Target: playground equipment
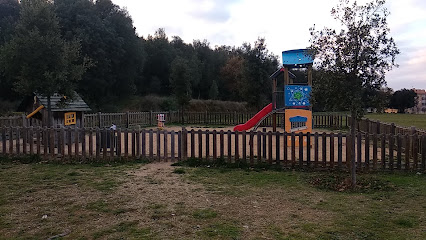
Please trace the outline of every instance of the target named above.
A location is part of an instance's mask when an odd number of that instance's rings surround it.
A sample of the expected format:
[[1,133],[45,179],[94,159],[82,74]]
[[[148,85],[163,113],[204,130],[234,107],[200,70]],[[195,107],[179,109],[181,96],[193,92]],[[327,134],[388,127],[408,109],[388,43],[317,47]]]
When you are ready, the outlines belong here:
[[[272,79],[272,103],[268,105],[247,122],[243,124],[238,125],[233,129],[240,131],[247,130],[254,127],[255,131],[263,120],[272,115],[272,119],[273,131],[276,131],[277,123],[277,114],[284,114],[285,130],[287,132],[293,132],[297,133],[302,132],[312,132],[312,108],[309,100],[312,87],[312,71],[313,59],[306,49],[298,49],[296,50],[282,51],[283,67],[278,70],[269,77]],[[301,79],[297,79],[296,75],[290,72],[291,69],[302,69],[306,70],[306,78]],[[277,89],[278,79],[283,77],[283,84],[281,90]],[[295,144],[299,144],[297,140]]]
[[164,127],[165,119],[165,115],[163,114],[157,114],[157,125],[158,129],[162,130]]

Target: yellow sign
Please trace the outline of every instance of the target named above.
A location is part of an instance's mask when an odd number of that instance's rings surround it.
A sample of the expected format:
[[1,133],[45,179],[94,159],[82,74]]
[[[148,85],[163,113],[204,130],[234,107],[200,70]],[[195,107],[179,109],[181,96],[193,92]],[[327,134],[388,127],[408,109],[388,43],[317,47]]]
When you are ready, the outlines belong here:
[[76,112],[69,112],[64,114],[64,125],[66,126],[71,125],[75,125],[76,123]]

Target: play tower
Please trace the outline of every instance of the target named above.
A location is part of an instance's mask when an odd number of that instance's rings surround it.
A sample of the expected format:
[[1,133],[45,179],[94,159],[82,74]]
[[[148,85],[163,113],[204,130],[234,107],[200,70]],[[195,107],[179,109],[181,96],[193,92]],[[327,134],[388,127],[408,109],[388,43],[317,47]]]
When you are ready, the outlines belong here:
[[256,129],[264,119],[272,115],[272,119],[273,131],[276,131],[277,125],[277,115],[283,115],[283,119],[286,132],[304,133],[312,131],[312,108],[310,102],[310,95],[312,87],[312,71],[313,59],[306,49],[297,49],[297,50],[282,51],[283,66],[270,76],[272,83],[272,103],[268,105],[264,108],[246,123],[238,125],[233,129],[240,131],[252,128]]

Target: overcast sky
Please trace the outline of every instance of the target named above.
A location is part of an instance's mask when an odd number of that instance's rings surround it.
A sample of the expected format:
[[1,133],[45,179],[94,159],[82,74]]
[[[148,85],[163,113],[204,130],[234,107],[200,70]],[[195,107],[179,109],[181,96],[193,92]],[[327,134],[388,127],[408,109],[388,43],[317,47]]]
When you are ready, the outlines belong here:
[[[253,43],[259,37],[265,37],[267,48],[281,59],[281,52],[286,50],[304,48],[309,47],[309,28],[315,24],[317,29],[322,29],[324,26],[338,28],[337,22],[330,15],[330,9],[338,4],[338,0],[321,1],[317,0],[189,0],[112,0],[115,4],[127,9],[133,20],[138,34],[145,37],[149,34],[153,35],[158,28],[165,28],[168,37],[179,35],[185,42],[190,43],[195,39],[207,39],[212,47],[219,45],[240,46],[245,42]],[[395,90],[403,88],[426,88],[426,0],[388,0],[386,5],[391,14],[388,18],[391,35],[395,40],[401,52],[396,59],[399,66],[387,74],[387,85]],[[360,0],[360,4],[367,1]]]

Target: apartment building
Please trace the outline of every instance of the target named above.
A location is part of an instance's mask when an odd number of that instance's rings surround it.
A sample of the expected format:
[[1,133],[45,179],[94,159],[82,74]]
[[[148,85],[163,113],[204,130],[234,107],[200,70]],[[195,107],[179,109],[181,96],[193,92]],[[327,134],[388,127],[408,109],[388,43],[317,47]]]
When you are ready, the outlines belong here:
[[411,109],[410,109],[412,113],[419,113],[426,114],[426,90],[422,89],[416,89],[414,88],[413,90],[417,95],[418,98],[417,105]]

